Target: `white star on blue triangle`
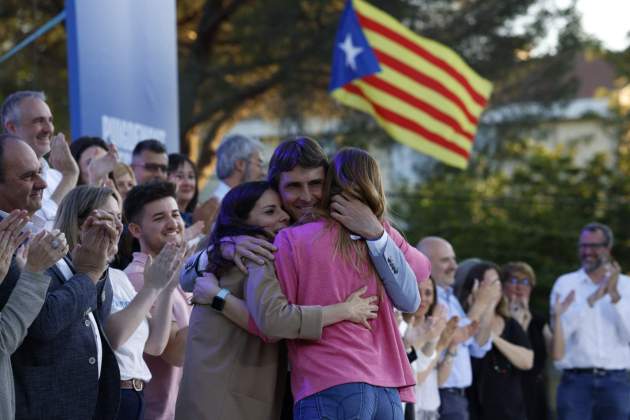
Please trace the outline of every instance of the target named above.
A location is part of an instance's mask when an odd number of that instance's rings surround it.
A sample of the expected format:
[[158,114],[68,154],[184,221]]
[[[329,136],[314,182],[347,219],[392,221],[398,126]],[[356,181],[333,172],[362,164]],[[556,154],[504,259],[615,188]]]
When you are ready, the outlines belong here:
[[350,67],[354,71],[356,71],[356,58],[363,50],[363,48],[355,47],[352,42],[352,38],[350,33],[348,32],[345,39],[343,43],[338,44],[338,48],[340,48],[344,53],[346,57],[346,65]]
[[329,88],[330,91],[334,90],[347,84],[357,78],[361,78],[381,71],[378,61],[363,32],[350,0],[348,0],[345,7],[336,36],[335,45],[333,53],[333,63]]

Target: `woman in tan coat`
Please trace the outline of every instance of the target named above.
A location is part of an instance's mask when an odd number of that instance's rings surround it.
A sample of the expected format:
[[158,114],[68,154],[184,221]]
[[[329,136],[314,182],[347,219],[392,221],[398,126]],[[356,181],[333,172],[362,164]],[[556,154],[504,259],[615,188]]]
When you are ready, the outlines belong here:
[[[282,208],[279,197],[267,182],[249,182],[235,187],[224,198],[211,238],[212,247],[208,254],[208,272],[215,273],[219,279],[218,286],[206,281],[204,286],[221,290],[206,290],[206,295],[217,296],[206,304],[196,303],[190,319],[186,356],[176,409],[176,419],[272,420],[280,418],[287,363],[283,347],[274,341],[278,338],[319,339],[323,327],[345,320],[362,323],[374,317],[378,308],[373,303],[374,297],[362,298],[363,288],[350,295],[345,302],[327,306],[300,306],[284,304],[277,306],[276,317],[282,320],[277,338],[262,337],[247,311],[244,301],[266,299],[276,300],[281,293],[280,287],[248,287],[248,275],[243,273],[230,261],[225,260],[218,251],[221,243],[239,235],[251,235],[271,240],[279,230],[287,226],[289,218]],[[269,284],[276,285],[273,262],[262,268],[268,273]],[[249,270],[261,269],[251,266]]]

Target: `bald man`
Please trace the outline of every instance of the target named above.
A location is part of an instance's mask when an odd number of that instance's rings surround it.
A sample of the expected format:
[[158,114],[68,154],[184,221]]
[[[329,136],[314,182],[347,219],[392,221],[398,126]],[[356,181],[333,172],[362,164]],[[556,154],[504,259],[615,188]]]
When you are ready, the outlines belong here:
[[432,236],[423,238],[416,247],[428,257],[431,263],[431,274],[437,285],[438,302],[446,307],[448,311],[448,317],[458,316],[460,327],[468,325],[473,321],[478,321],[480,326],[475,336],[471,337],[459,344],[455,353],[448,349],[439,364],[452,363],[450,374],[444,383],[440,384],[440,397],[441,403],[439,411],[441,420],[465,420],[469,419],[468,402],[464,390],[472,384],[472,373],[470,357],[482,358],[491,348],[491,342],[490,338],[492,314],[494,310],[491,304],[493,294],[501,293],[500,284],[492,285],[481,285],[475,302],[466,314],[457,298],[453,292],[453,286],[455,282],[455,274],[458,267],[454,250],[451,244],[443,238]]

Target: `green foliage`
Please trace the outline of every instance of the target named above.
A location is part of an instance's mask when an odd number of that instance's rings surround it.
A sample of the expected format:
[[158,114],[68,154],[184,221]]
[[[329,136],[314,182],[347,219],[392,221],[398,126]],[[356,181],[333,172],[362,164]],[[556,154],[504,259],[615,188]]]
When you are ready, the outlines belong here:
[[586,165],[578,167],[574,162],[575,150],[549,149],[533,142],[524,142],[511,151],[514,159],[499,169],[486,173],[487,157],[478,157],[479,162],[467,171],[437,174],[430,178],[416,191],[401,191],[392,198],[394,213],[408,223],[406,231],[409,241],[414,243],[427,234],[442,236],[452,243],[460,259],[477,257],[503,264],[510,261],[526,261],[534,267],[538,278],[538,285],[534,295],[534,304],[540,308],[546,307],[549,290],[559,275],[574,270],[579,266],[576,244],[580,228],[590,221],[600,221],[611,226],[617,238],[614,254],[624,268],[630,267],[630,226],[626,221],[630,188],[627,182],[627,175],[609,162],[604,155],[596,155]]
[[[369,116],[335,105],[326,92],[334,39],[344,0],[268,0],[263,2],[211,0],[183,0],[178,3],[180,43],[180,115],[183,151],[188,153],[194,149],[193,144],[199,139],[199,165],[204,166],[213,160],[213,144],[223,131],[241,118],[254,115],[290,123],[284,126],[303,133],[307,117],[335,118],[342,122],[337,132],[329,132],[330,139],[338,144],[364,146],[385,144],[391,141]],[[566,94],[569,81],[561,79],[576,50],[568,41],[578,39],[579,26],[566,25],[561,56],[555,59],[526,64],[517,55],[517,51],[529,51],[543,39],[550,24],[559,18],[579,23],[572,7],[562,10],[550,11],[545,7],[538,7],[539,11],[530,13],[533,6],[544,6],[547,0],[476,0],[464,2],[453,0],[422,1],[414,0],[372,0],[371,3],[396,17],[420,34],[448,45],[459,53],[482,75],[497,82],[493,102],[499,104],[509,101],[557,99]],[[514,21],[527,14],[532,16],[521,32],[513,30]]]
[[[386,147],[392,141],[372,118],[334,103],[327,92],[333,42],[344,0],[181,0],[177,1],[181,150],[197,159],[202,171],[214,158],[214,144],[228,128],[243,118],[256,116],[282,122],[283,131],[309,134],[305,122],[311,117],[342,122],[323,136],[326,144]],[[419,34],[441,42],[457,51],[476,71],[496,83],[491,105],[527,101],[551,101],[566,96],[572,81],[561,78],[580,44],[579,22],[572,7],[555,10],[545,7],[547,0],[370,0],[374,4],[399,19]],[[67,64],[64,27],[58,27],[2,65],[0,73],[0,97],[19,89],[40,89],[47,92],[58,130],[68,132]],[[0,3],[0,51],[5,51],[63,9],[63,0],[28,3],[9,0]],[[525,60],[517,53],[532,51],[546,35],[546,29],[560,19],[567,23],[562,33],[560,53],[555,57],[537,60]],[[510,144],[514,129],[499,128],[495,134],[501,146]],[[520,31],[515,30],[514,22],[525,15],[531,16]],[[433,164],[439,173],[456,177],[455,170]],[[490,161],[483,169],[487,174],[494,169]]]
[[[0,65],[0,101],[9,94],[18,90],[40,90],[46,92],[49,104],[55,117],[55,125],[57,131],[69,132],[69,113],[67,73],[66,40],[65,28],[61,25],[52,29],[48,34]],[[0,5],[0,55],[3,54],[39,27],[63,10],[63,0],[32,2],[26,7],[24,2],[16,0],[1,0]]]

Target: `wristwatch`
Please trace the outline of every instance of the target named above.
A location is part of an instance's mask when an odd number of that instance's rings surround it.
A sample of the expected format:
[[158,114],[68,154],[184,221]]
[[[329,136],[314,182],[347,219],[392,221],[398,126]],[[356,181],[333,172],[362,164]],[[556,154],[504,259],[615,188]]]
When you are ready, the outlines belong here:
[[225,304],[225,300],[227,297],[231,292],[227,289],[223,288],[218,293],[213,299],[211,306],[214,309],[218,311],[222,311],[224,308]]

